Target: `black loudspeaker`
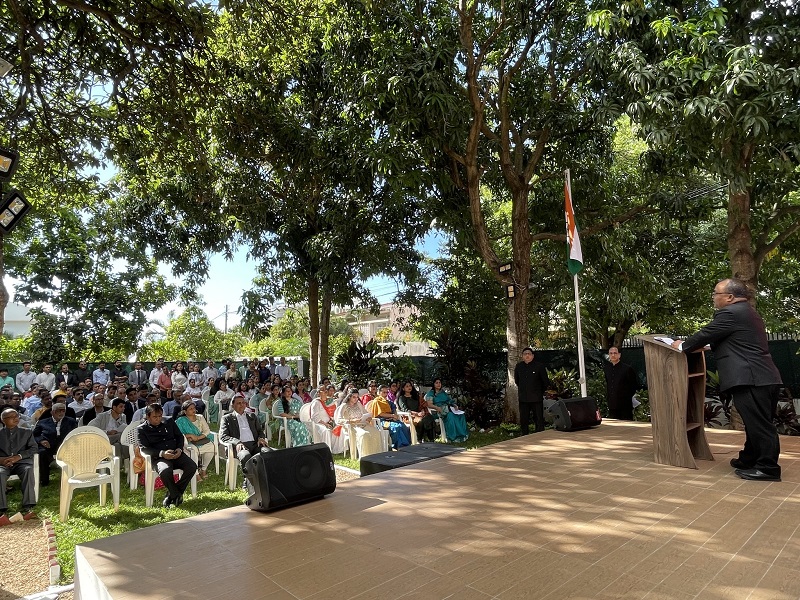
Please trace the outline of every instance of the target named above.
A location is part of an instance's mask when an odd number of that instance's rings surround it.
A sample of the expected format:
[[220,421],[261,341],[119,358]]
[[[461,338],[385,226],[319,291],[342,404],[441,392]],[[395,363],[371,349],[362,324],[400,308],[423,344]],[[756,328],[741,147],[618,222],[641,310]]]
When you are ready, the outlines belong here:
[[322,497],[333,492],[336,487],[336,476],[332,455],[328,446],[322,443],[269,451],[263,451],[253,456],[247,464],[247,479],[252,491],[245,503],[251,510],[267,511]]
[[591,397],[577,397],[579,398],[557,399],[547,410],[553,418],[554,425],[557,430],[564,431],[573,431],[599,425],[602,420],[595,400]]

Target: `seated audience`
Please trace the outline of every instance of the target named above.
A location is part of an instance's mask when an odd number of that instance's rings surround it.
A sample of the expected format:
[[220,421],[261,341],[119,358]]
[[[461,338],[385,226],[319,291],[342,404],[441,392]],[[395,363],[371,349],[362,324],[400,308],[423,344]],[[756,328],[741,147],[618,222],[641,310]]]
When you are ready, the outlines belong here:
[[[376,427],[372,416],[361,403],[358,395],[358,391],[352,390],[350,395],[337,409],[335,417],[338,424],[350,425],[356,437],[356,444],[360,457],[381,452],[383,448],[383,432]],[[320,395],[328,393],[321,389]]]
[[[183,501],[183,494],[197,470],[197,465],[183,450],[185,439],[174,420],[164,420],[162,406],[154,403],[147,407],[145,421],[138,426],[138,441],[142,453],[151,457],[154,470],[159,474],[162,482],[167,489],[167,493],[162,503],[165,509],[172,505],[179,506]],[[182,470],[182,475],[179,480],[175,482],[173,473],[175,469]]]
[[[312,442],[310,433],[305,424],[300,422],[299,417],[299,413],[302,406],[302,401],[295,395],[293,395],[291,386],[287,385],[282,388],[282,396],[272,404],[272,413],[274,418],[286,417],[293,446],[311,444]],[[279,425],[283,423],[281,418]]]
[[127,425],[127,420],[124,413],[126,400],[119,398],[115,398],[112,402],[110,410],[102,412],[87,424],[89,425],[98,428],[105,432],[110,442],[115,447],[115,454],[124,459],[129,457],[129,447],[120,443],[121,435]]
[[110,408],[105,406],[105,398],[104,394],[100,392],[96,392],[92,397],[92,408],[85,411],[79,422],[81,426],[85,426],[102,413],[110,410]]
[[68,404],[69,408],[73,409],[75,414],[75,418],[81,418],[87,410],[93,407],[92,403],[88,400],[84,398],[84,390],[79,388],[73,391],[73,400]]
[[251,457],[259,451],[261,447],[267,447],[267,440],[260,435],[257,419],[254,414],[245,411],[246,403],[244,397],[238,396],[232,400],[232,411],[222,417],[219,434],[220,443],[233,444],[233,448],[242,467],[243,473],[247,475],[247,464]]
[[134,412],[131,422],[134,423],[141,423],[146,417],[146,408],[150,405],[156,403],[160,403],[160,395],[158,391],[154,390],[147,394],[145,401],[145,405]]
[[38,445],[40,486],[48,486],[50,478],[50,467],[60,446],[64,439],[70,432],[78,427],[78,422],[74,419],[66,416],[66,406],[62,403],[54,403],[51,409],[52,413],[48,418],[40,419],[33,431],[34,437]]
[[11,524],[11,520],[6,514],[8,510],[7,493],[7,480],[12,474],[20,477],[23,495],[19,517],[23,520],[28,520],[37,517],[33,510],[36,504],[33,465],[33,457],[37,449],[32,430],[19,428],[19,414],[12,408],[5,408],[0,415],[0,420],[4,426],[0,431],[0,526]]
[[207,469],[214,457],[215,453],[215,448],[209,426],[202,415],[198,414],[196,406],[193,400],[187,400],[181,406],[181,411],[178,416],[176,422],[181,432],[185,435],[187,440],[192,444],[197,447],[199,451],[198,478],[203,481],[207,476]]
[[432,387],[425,396],[426,404],[431,411],[437,411],[443,419],[446,434],[448,441],[457,442],[462,442],[467,440],[469,436],[465,415],[463,413],[459,414],[454,414],[450,408],[458,408],[452,399],[442,388],[442,382],[440,378],[436,378],[433,382]]
[[397,449],[411,444],[410,431],[409,427],[400,418],[396,413],[396,407],[387,399],[388,389],[386,385],[380,385],[378,389],[378,395],[366,408],[373,416],[379,418],[384,426],[389,428],[390,436],[394,448]]
[[311,407],[311,420],[317,432],[315,437],[328,446],[333,454],[338,454],[343,452],[344,448],[345,437],[342,431],[342,427],[336,424],[334,417],[337,406],[335,398],[327,396],[327,390],[321,390],[317,399],[312,402]]
[[214,396],[214,401],[217,405],[219,409],[219,414],[227,413],[229,410],[231,401],[235,393],[233,390],[229,389],[227,383],[224,379],[219,379],[219,389]]
[[431,442],[436,439],[435,421],[426,405],[425,400],[421,398],[418,392],[414,387],[411,381],[407,380],[403,385],[397,399],[398,409],[403,412],[409,412],[417,432],[418,440],[426,439]]

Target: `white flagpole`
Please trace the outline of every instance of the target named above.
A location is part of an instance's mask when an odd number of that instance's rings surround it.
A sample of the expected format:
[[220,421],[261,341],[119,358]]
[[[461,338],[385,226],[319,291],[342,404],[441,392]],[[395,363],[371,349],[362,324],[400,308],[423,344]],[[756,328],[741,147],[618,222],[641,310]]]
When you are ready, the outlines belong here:
[[578,274],[573,275],[575,298],[576,318],[577,330],[578,353],[579,365],[579,382],[581,386],[581,397],[588,397],[586,378],[584,352],[582,338],[582,334],[580,312],[580,300],[578,282]]

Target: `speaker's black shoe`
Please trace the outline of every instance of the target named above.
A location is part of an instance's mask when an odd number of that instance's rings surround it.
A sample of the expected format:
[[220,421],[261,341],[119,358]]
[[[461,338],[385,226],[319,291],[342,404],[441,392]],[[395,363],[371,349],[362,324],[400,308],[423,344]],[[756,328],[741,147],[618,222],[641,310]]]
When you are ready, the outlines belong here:
[[737,458],[730,459],[730,465],[735,469],[739,469],[743,470],[750,469],[754,466],[744,462]]
[[173,504],[173,500],[168,494],[164,499],[162,503],[162,504],[164,508],[168,508]]
[[745,480],[764,481],[781,481],[780,476],[770,475],[763,472],[757,469],[736,469],[735,471],[736,475]]
[[183,495],[181,494],[174,500],[174,504],[176,507],[180,506],[183,502]]

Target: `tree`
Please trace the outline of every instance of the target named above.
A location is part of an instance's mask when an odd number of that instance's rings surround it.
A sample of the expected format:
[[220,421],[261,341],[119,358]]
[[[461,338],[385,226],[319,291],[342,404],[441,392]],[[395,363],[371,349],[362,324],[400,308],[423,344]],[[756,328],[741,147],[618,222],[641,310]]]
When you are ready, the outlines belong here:
[[180,360],[229,357],[237,355],[247,339],[239,329],[235,328],[226,334],[219,330],[198,306],[190,306],[176,318],[169,321],[163,339],[151,341],[140,348],[139,355],[140,360],[154,360],[159,357],[164,357],[170,360]]
[[731,274],[757,288],[760,268],[769,255],[800,230],[800,203],[788,193],[797,189],[800,157],[800,81],[796,67],[800,60],[800,50],[796,42],[800,31],[800,4],[780,1],[729,0],[721,2],[676,3],[656,1],[615,3],[591,14],[589,22],[615,45],[607,75],[619,83],[619,90],[608,99],[622,97],[621,109],[642,126],[642,135],[660,154],[659,159],[666,169],[682,161],[701,166],[728,184],[727,247]]
[[[0,54],[15,67],[0,83],[0,145],[17,149],[22,157],[13,183],[38,210],[25,218],[38,223],[38,215],[62,208],[80,208],[105,199],[90,197],[98,191],[99,177],[91,173],[104,165],[111,155],[110,137],[118,124],[138,117],[129,109],[151,86],[144,74],[149,66],[157,64],[161,72],[187,88],[197,83],[194,68],[201,62],[194,59],[204,50],[212,12],[204,3],[166,0],[158,3],[121,2],[113,0],[99,4],[73,0],[45,0],[38,2],[7,2],[0,7]],[[0,278],[0,330],[8,295]],[[14,232],[14,240],[21,237],[21,232]]]
[[[593,2],[439,1],[407,8],[398,4],[373,16],[371,40],[379,57],[364,78],[377,110],[398,139],[413,139],[418,169],[421,155],[426,167],[447,178],[439,178],[433,210],[448,231],[464,231],[498,285],[513,286],[515,296],[506,301],[506,340],[508,351],[508,382],[504,419],[514,421],[518,416],[517,390],[511,373],[530,337],[531,253],[535,242],[563,241],[563,194],[558,200],[558,182],[565,167],[573,167],[574,187],[591,206],[606,198],[591,193],[607,159],[611,131],[607,113],[599,110],[602,95],[589,70],[595,55],[591,33],[585,28],[585,15],[593,6]],[[633,217],[647,207],[636,205],[585,227],[586,235]],[[508,207],[505,217],[506,228],[500,238],[490,235],[490,205]],[[512,269],[501,274],[498,267],[509,262]]]
[[91,208],[80,211],[65,209],[43,212],[36,222],[23,223],[21,232],[11,240],[6,266],[9,273],[22,281],[16,288],[18,302],[28,305],[47,303],[58,318],[69,358],[73,360],[123,357],[129,355],[137,346],[146,322],[146,313],[156,310],[174,298],[176,291],[157,271],[157,264],[147,252],[145,243],[118,234],[127,215],[117,215],[100,203]]

